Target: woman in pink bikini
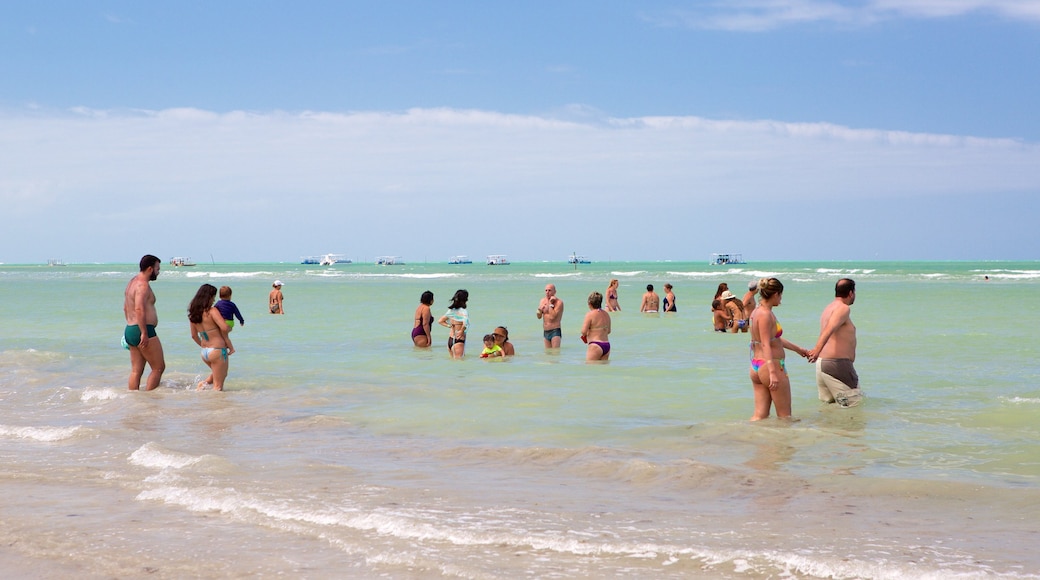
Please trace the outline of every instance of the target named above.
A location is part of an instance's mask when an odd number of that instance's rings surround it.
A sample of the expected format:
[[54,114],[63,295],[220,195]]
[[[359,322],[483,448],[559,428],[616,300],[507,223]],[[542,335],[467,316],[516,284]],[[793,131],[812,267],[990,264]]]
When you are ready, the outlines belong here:
[[776,408],[777,418],[790,418],[792,411],[790,380],[785,367],[785,349],[794,351],[804,358],[808,351],[782,338],[783,331],[772,310],[782,303],[783,285],[777,278],[760,279],[758,286],[760,301],[752,316],[751,323],[751,363],[750,376],[754,393],[754,413],[750,420],[754,421],[769,418],[771,406]]

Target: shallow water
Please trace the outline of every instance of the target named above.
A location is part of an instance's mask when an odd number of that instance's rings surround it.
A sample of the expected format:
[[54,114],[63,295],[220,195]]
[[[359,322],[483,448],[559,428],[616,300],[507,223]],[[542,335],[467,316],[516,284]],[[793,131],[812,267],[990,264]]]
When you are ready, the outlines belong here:
[[[250,575],[467,578],[649,576],[721,578],[1039,578],[1040,454],[1040,397],[1031,328],[1040,263],[782,263],[723,268],[685,263],[515,264],[508,266],[425,264],[403,266],[260,264],[165,267],[155,286],[167,366],[161,389],[151,393],[126,392],[127,354],[120,347],[122,290],[135,268],[121,265],[49,267],[1,266],[0,373],[1,539],[9,552],[64,577],[71,566],[80,576],[230,577]],[[857,279],[858,370],[868,399],[862,407],[844,411],[817,402],[812,366],[790,360],[796,422],[749,423],[752,393],[747,376],[747,336],[712,333],[708,303],[722,280],[740,296],[749,279],[776,274],[787,287],[777,315],[793,343],[811,345],[837,277]],[[205,371],[184,319],[187,303],[203,282],[231,286],[248,323],[235,329],[228,393],[196,392],[191,388]],[[448,359],[444,328],[434,327],[435,348],[413,349],[407,336],[420,292],[431,289],[438,317],[457,287],[470,290],[470,351],[463,362]],[[587,365],[577,336],[589,291],[604,291],[610,278],[619,278],[622,312],[614,314],[610,363]],[[555,283],[565,304],[563,349],[545,352],[534,310],[546,282]],[[636,312],[645,284],[674,283],[679,313],[645,316]],[[507,324],[519,356],[503,361],[480,360],[478,335]],[[285,280],[286,316],[266,315],[266,295],[274,278]]]

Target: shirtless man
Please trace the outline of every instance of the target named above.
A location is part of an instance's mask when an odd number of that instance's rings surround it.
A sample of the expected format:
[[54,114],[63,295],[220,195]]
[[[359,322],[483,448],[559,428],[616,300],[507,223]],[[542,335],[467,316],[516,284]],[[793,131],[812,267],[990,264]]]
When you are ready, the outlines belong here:
[[161,260],[153,255],[146,255],[139,261],[140,272],[126,285],[124,303],[124,313],[127,325],[124,331],[124,338],[130,352],[131,362],[131,372],[128,385],[129,390],[139,390],[146,362],[151,369],[145,389],[149,391],[158,387],[165,368],[163,349],[155,330],[158,322],[155,304],[156,298],[150,286],[150,282],[156,280],[160,272]]
[[820,324],[820,335],[814,348],[807,353],[808,362],[815,362],[819,400],[828,403],[835,403],[844,408],[857,406],[862,400],[862,394],[859,388],[859,379],[854,367],[857,340],[855,327],[850,316],[850,307],[855,301],[855,281],[844,277],[835,284],[835,298],[822,312]]
[[756,306],[756,297],[758,289],[758,281],[751,281],[748,286],[748,290],[742,299],[743,306],[746,323],[740,328],[741,332],[747,332],[750,326],[750,322],[751,315]]
[[640,312],[657,313],[659,308],[660,300],[658,295],[654,292],[654,288],[652,284],[647,284],[647,291],[644,295],[640,309]]
[[561,324],[564,308],[564,302],[556,296],[556,287],[552,283],[545,286],[545,295],[541,300],[535,316],[543,321],[543,336],[545,348],[559,348],[562,340]]

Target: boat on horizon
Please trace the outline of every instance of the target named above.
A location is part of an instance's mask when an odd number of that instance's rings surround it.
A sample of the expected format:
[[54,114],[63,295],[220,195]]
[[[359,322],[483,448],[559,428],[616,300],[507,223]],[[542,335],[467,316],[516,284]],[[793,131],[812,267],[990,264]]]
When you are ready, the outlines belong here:
[[400,257],[396,256],[381,256],[376,258],[375,265],[404,265],[405,263]]
[[59,259],[48,259],[47,264],[49,266],[53,266],[58,267],[67,265],[63,260]]
[[747,264],[740,253],[713,253],[709,265]]
[[187,267],[196,266],[196,264],[191,257],[172,257],[169,262],[172,266],[177,267]]
[[571,256],[568,259],[568,263],[576,265],[579,264],[591,264],[591,260],[584,256],[578,255],[572,252]]
[[510,263],[505,255],[487,255],[487,265],[509,265]]
[[334,254],[331,253],[320,256],[313,256],[303,257],[300,264],[329,266],[337,264],[352,264],[351,260],[347,258],[342,254]]
[[471,264],[473,263],[471,259],[464,255],[458,255],[451,257],[447,264],[457,265],[462,264]]

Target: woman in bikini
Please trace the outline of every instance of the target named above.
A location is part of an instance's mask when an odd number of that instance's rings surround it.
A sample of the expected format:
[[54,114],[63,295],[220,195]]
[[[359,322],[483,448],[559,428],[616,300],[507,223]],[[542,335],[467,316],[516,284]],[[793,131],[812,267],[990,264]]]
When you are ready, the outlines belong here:
[[621,309],[618,302],[618,296],[617,292],[619,285],[619,279],[612,279],[609,284],[606,290],[606,303],[605,310],[608,312],[620,311]]
[[199,391],[211,383],[214,390],[223,390],[223,386],[228,373],[228,357],[235,352],[227,332],[227,327],[219,310],[214,306],[217,293],[216,287],[209,284],[202,284],[188,307],[188,316],[192,339],[202,348],[201,357],[211,372],[210,376],[198,384]]
[[453,358],[460,359],[464,357],[466,333],[469,325],[468,313],[466,309],[468,300],[468,290],[460,289],[454,295],[449,306],[448,312],[438,320],[439,325],[449,328],[448,349]]
[[759,305],[754,311],[751,322],[751,363],[750,376],[754,393],[754,413],[750,420],[754,421],[769,418],[771,406],[776,408],[777,418],[790,418],[792,411],[790,380],[785,367],[785,349],[794,351],[804,358],[808,351],[782,338],[783,331],[772,310],[782,303],[783,284],[776,278],[761,279],[758,285],[760,300]]
[[412,341],[416,347],[425,348],[430,347],[432,343],[431,329],[433,321],[432,313],[430,308],[434,302],[434,296],[432,292],[428,290],[423,292],[420,299],[420,303],[415,312],[414,325],[411,334]]
[[587,343],[586,361],[608,360],[610,351],[609,335],[611,331],[611,319],[609,314],[602,309],[603,297],[599,292],[592,292],[588,298],[589,311],[585,316],[580,335],[582,340]]

